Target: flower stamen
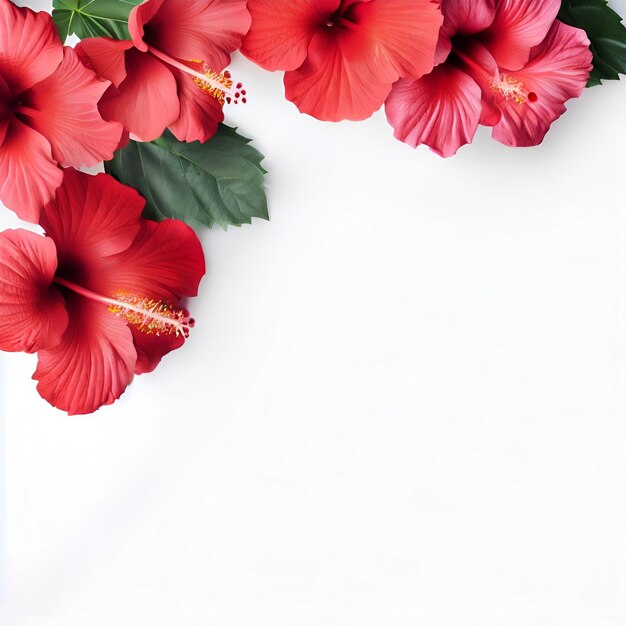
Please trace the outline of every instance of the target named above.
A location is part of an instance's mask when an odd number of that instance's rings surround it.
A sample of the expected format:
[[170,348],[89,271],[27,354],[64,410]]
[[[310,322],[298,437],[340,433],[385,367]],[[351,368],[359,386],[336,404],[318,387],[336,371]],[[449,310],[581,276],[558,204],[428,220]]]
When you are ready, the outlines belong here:
[[528,90],[523,82],[519,79],[513,76],[506,74],[502,74],[499,80],[494,81],[491,85],[492,90],[500,95],[505,101],[512,101],[518,104],[523,104],[527,102],[535,102],[539,99],[536,93]]
[[109,311],[140,331],[145,334],[158,336],[165,335],[188,338],[190,333],[190,329],[195,326],[195,322],[184,309],[174,307],[168,302],[134,294],[125,290],[120,290],[115,293],[113,298],[106,297],[60,277],[55,277],[55,283],[91,300],[106,305]]
[[195,59],[190,62],[196,65],[201,65],[200,71],[193,69],[186,64],[171,57],[152,47],[149,47],[149,51],[157,58],[175,68],[184,72],[192,77],[194,83],[206,94],[216,99],[220,104],[229,103],[238,104],[239,101],[246,103],[246,91],[242,89],[243,85],[239,82],[234,88],[232,77],[229,71],[222,72],[218,72],[210,68],[207,63],[201,60]]
[[154,300],[150,298],[136,295],[126,291],[119,291],[114,296],[113,302],[109,305],[108,310],[128,323],[144,334],[151,335],[168,335],[183,336],[186,340],[189,336],[190,330],[196,324],[184,309],[177,309],[167,302]]

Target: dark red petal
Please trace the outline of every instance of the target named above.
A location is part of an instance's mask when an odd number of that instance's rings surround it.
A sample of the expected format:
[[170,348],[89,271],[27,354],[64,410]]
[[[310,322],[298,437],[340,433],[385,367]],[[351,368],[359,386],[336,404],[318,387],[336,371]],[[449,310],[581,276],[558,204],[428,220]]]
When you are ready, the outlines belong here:
[[137,354],[137,360],[135,370],[135,374],[139,375],[151,372],[157,367],[163,357],[170,352],[179,348],[184,344],[185,340],[182,335],[148,335],[136,329],[131,327],[132,336]]
[[481,115],[481,90],[471,77],[452,65],[444,64],[434,69],[432,73],[420,79],[402,79],[395,84],[386,104],[387,119],[394,128],[396,138],[414,147],[421,144],[426,144],[435,152],[441,156],[448,157],[456,153],[461,146],[471,142],[477,129]]
[[27,8],[16,7],[13,3],[7,0],[0,0],[0,72],[14,94],[20,93],[53,73],[63,58],[63,47],[50,14],[43,12],[36,13]]
[[[97,273],[105,257],[119,253],[130,246],[140,229],[141,213],[145,204],[144,199],[134,190],[119,183],[109,175],[101,174],[93,176],[68,168],[64,173],[64,179],[53,200],[47,204],[42,212],[40,223],[47,233],[56,243],[60,268],[72,272],[72,277],[65,274],[63,278],[88,281],[93,273]],[[81,283],[83,287],[92,288],[89,284]]]
[[63,179],[63,174],[52,157],[50,144],[44,136],[15,118],[6,127],[6,134],[0,149],[0,200],[21,218],[34,223],[38,222],[42,206],[52,198],[56,189]]
[[82,63],[94,71],[98,77],[109,81],[117,88],[126,77],[125,56],[125,52],[134,46],[131,41],[119,41],[107,38],[87,38],[78,43],[75,50]]
[[178,86],[178,95],[180,103],[180,115],[177,121],[170,125],[170,129],[180,141],[191,142],[197,140],[203,142],[207,140],[215,134],[219,125],[224,119],[222,104],[215,98],[203,92],[190,75],[177,70],[172,70]]
[[242,44],[242,52],[253,61],[267,70],[294,70],[301,66],[307,55],[307,49],[315,33],[323,27],[340,5],[340,0],[302,0],[298,2],[291,0],[248,0],[248,9],[252,16],[252,25]]
[[157,13],[166,0],[146,0],[132,9],[129,17],[128,24],[129,30],[134,46],[138,49],[145,52],[148,48],[148,44],[144,40],[145,31],[144,27]]
[[3,142],[9,125],[13,117],[13,112],[11,109],[11,102],[13,97],[7,84],[0,74],[0,146]]
[[69,324],[60,344],[53,348],[39,351],[38,366],[33,378],[39,381],[37,388],[41,396],[56,408],[66,411],[71,415],[92,413],[102,406],[112,403],[119,398],[133,378],[137,357],[130,330],[124,321],[109,312],[107,306],[70,293],[66,299],[69,313]]
[[132,245],[120,254],[108,258],[103,266],[102,287],[107,295],[113,295],[119,291],[124,291],[158,300],[177,300],[183,297],[197,295],[199,284],[206,271],[204,256],[199,238],[190,227],[178,220],[166,220],[159,223],[143,219],[141,229]]
[[136,138],[142,141],[151,141],[159,137],[169,125],[173,124],[179,117],[180,111],[176,82],[170,69],[149,53],[143,53],[131,48],[126,54],[126,62],[127,76],[117,89],[113,87],[109,88],[100,102],[100,110],[105,119],[119,121]]
[[531,48],[538,45],[543,41],[557,16],[561,4],[561,0],[497,0],[495,18],[492,24],[484,36],[484,42],[500,67],[509,71],[521,69],[529,59]]
[[53,158],[64,166],[89,167],[113,158],[113,153],[119,144],[123,126],[116,122],[104,122],[98,110],[98,102],[110,83],[97,79],[94,73],[83,65],[72,48],[66,47],[63,61],[51,76],[38,83],[24,94],[22,100],[30,126],[46,137],[51,144]]
[[52,284],[57,265],[56,249],[52,240],[25,230],[10,230],[0,233],[0,350],[34,352],[44,348],[53,347],[59,343],[68,323],[68,317],[62,295]]
[[493,128],[493,138],[509,146],[531,146],[540,144],[552,123],[566,111],[565,101],[579,97],[585,88],[592,66],[592,55],[589,49],[589,41],[584,31],[569,26],[556,21],[543,43],[533,49],[529,63],[519,72],[512,73],[513,78],[521,80],[528,92],[534,94],[534,101],[527,97],[526,102],[519,104],[512,100],[500,102],[502,114],[501,122]]
[[[174,58],[186,61],[200,60],[206,62],[213,70],[220,71],[230,63],[230,54],[241,46],[242,39],[250,27],[251,18],[246,6],[246,0],[212,0],[194,1],[164,0],[149,21],[149,34],[143,36],[143,42]],[[150,10],[155,0],[151,0],[137,9]]]

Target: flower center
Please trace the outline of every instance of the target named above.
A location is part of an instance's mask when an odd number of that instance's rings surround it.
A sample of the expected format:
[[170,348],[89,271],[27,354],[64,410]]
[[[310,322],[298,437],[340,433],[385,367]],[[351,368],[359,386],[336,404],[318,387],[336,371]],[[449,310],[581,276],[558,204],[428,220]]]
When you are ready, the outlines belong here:
[[221,104],[228,103],[232,103],[236,104],[240,101],[245,104],[247,102],[246,93],[241,82],[234,86],[230,72],[217,72],[210,68],[207,63],[201,60],[193,60],[189,63],[199,67],[194,69],[188,65],[169,56],[149,45],[149,51],[157,58],[171,66],[191,76],[194,82],[203,92],[217,100]]
[[534,103],[538,101],[538,95],[534,92],[529,90],[521,79],[506,73],[501,73],[499,79],[495,79],[483,66],[472,58],[469,54],[465,54],[458,46],[453,46],[453,52],[456,58],[460,60],[469,71],[470,75],[476,80],[484,84],[488,85],[492,92],[500,96],[503,100],[513,102],[517,104]]
[[499,94],[505,101],[512,101],[518,104],[525,104],[527,101],[532,103],[537,101],[538,97],[535,92],[529,91],[521,80],[513,76],[506,74],[501,74],[500,79],[491,83],[491,88],[494,92]]
[[106,297],[59,277],[55,277],[54,282],[86,298],[106,305],[109,311],[144,334],[151,335],[165,335],[188,338],[190,333],[190,329],[194,327],[195,322],[184,309],[174,307],[168,302],[132,293],[125,290],[120,290],[115,293],[113,298]]
[[356,15],[357,6],[362,3],[359,1],[356,2],[344,1],[340,7],[331,15],[326,20],[325,27],[329,29],[338,28],[353,29],[357,26]]

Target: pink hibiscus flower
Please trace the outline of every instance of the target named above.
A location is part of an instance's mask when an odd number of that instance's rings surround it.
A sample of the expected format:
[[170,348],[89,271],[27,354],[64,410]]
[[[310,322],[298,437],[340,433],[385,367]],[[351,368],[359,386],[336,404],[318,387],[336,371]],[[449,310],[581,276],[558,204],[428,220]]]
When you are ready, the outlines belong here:
[[565,102],[571,98],[579,97],[588,81],[592,59],[588,40],[584,31],[565,25],[556,19],[561,0],[443,0],[442,7],[445,19],[437,51],[438,64],[432,72],[420,79],[402,79],[395,84],[386,104],[387,117],[395,132],[395,137],[413,146],[425,144],[442,156],[451,156],[463,145],[471,142],[479,124],[493,127],[493,138],[508,146],[532,146],[541,143],[551,124],[566,111]]
[[179,302],[183,296],[195,296],[205,269],[202,247],[195,233],[181,221],[169,220],[158,223],[140,217],[145,202],[133,189],[123,186],[105,173],[94,177],[68,168],[55,197],[43,208],[40,224],[46,232],[46,237],[24,230],[10,230],[0,233],[0,350],[38,352],[38,367],[33,377],[38,380],[38,392],[52,405],[73,414],[90,413],[120,397],[135,374],[152,371],[164,355],[182,345],[193,323]]
[[62,170],[57,166],[92,166],[103,160],[111,159],[119,143],[122,131],[121,124],[104,122],[96,105],[108,86],[82,65],[73,50],[62,45],[50,15],[16,7],[8,0],[0,0],[0,201],[26,221],[37,222],[41,207],[52,198],[63,177]]
[[322,120],[332,121],[365,119],[381,107],[388,95],[394,82],[404,76],[421,77],[433,68],[435,49],[442,20],[438,0],[248,0],[248,7],[252,16],[252,26],[243,43],[242,52],[256,63],[269,70],[285,70],[286,97],[296,105],[300,111]]
[[134,138],[144,141],[156,140],[168,127],[180,141],[205,141],[215,134],[218,125],[223,119],[223,106],[225,101],[245,100],[245,91],[241,91],[241,84],[234,86],[230,74],[222,71],[230,62],[230,53],[239,48],[242,38],[250,27],[250,17],[245,0],[147,0],[132,10],[128,21],[132,41],[118,41],[106,38],[84,39],[76,48],[84,63],[113,84],[100,101],[100,109],[104,118],[121,122]]

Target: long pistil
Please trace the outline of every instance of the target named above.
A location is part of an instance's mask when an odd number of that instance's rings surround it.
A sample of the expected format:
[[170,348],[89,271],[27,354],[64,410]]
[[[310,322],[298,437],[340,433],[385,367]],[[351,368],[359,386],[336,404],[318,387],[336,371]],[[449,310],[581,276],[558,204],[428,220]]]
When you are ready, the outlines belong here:
[[240,83],[233,89],[233,82],[229,72],[217,72],[208,67],[207,64],[200,60],[194,60],[190,62],[203,65],[203,72],[198,71],[193,69],[186,64],[173,58],[157,49],[149,45],[148,51],[165,63],[191,76],[196,84],[206,93],[221,102],[236,103],[240,100],[244,103],[246,102],[246,92],[242,89],[243,85]]
[[133,294],[124,290],[117,292],[114,298],[107,297],[62,278],[55,277],[54,282],[84,297],[107,306],[108,310],[145,334],[182,336],[187,339],[191,329],[195,323],[183,309],[176,309],[166,302]]

